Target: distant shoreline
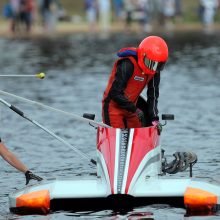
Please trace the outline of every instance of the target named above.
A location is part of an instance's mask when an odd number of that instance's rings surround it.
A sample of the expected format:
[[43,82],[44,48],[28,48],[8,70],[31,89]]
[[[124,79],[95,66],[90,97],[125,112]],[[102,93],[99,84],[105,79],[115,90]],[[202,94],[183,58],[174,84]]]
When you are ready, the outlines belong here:
[[[29,34],[24,33],[20,33],[15,35],[11,33],[10,33],[7,20],[5,21],[0,23],[0,37],[12,38],[15,37],[37,37],[52,36],[57,37],[65,35],[80,34],[80,33],[89,34],[99,35],[103,34],[99,31],[91,33],[89,31],[88,25],[85,23],[81,23],[77,24],[69,22],[58,22],[58,23],[54,32],[47,33],[42,27],[38,26],[34,26],[32,32]],[[167,27],[153,26],[151,31],[145,33],[137,23],[132,24],[131,28],[127,31],[124,25],[125,24],[120,24],[112,23],[109,29],[109,33],[125,33],[130,34],[135,33],[139,34],[139,33],[143,34],[144,33],[148,34],[157,33],[183,32],[204,31],[206,31],[202,25],[201,23],[178,23],[171,26],[173,27]],[[214,24],[213,28],[209,30],[209,29],[206,30],[211,32],[212,31],[216,32],[220,31],[220,24]]]

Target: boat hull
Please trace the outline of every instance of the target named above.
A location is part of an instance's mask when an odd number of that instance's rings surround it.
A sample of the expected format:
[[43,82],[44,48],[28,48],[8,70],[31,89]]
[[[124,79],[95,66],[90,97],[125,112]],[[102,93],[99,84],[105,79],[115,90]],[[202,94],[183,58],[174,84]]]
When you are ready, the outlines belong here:
[[[188,179],[167,179],[162,177],[158,179],[152,178],[147,179],[136,187],[131,194],[112,194],[107,187],[105,183],[99,180],[55,180],[47,183],[43,183],[31,186],[15,192],[9,196],[10,210],[15,213],[26,214],[31,213],[46,214],[52,211],[62,210],[81,211],[113,209],[119,209],[124,208],[128,209],[151,204],[168,204],[177,207],[185,208],[189,211],[205,211],[209,212],[217,209],[220,202],[219,198],[220,194],[220,188],[212,184]],[[47,192],[45,200],[50,200],[46,203],[36,203],[37,200],[43,200],[42,195],[38,192],[43,192],[41,191]],[[201,200],[201,195],[196,194],[198,190],[201,192],[206,192]],[[23,203],[18,200],[25,196]],[[190,188],[192,192],[188,192]]]
[[169,204],[175,207],[179,207],[186,208],[187,212],[211,212],[218,209],[220,202],[220,187],[209,183],[193,180],[191,178],[181,179],[174,179],[167,176],[162,176],[161,165],[161,150],[158,130],[156,126],[151,127],[130,129],[98,128],[97,139],[97,177],[92,178],[43,181],[33,186],[28,186],[9,195],[9,199],[10,211],[23,214],[36,213],[46,214],[52,211],[63,210],[70,210],[74,211],[111,209],[132,208],[145,205],[158,203],[163,204]]

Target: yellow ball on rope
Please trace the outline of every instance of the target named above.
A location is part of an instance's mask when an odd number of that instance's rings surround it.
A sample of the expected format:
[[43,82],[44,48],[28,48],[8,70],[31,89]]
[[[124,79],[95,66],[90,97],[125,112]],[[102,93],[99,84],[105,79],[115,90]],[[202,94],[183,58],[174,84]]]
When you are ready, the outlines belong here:
[[41,73],[36,74],[36,77],[41,79],[45,78],[45,73],[41,72]]

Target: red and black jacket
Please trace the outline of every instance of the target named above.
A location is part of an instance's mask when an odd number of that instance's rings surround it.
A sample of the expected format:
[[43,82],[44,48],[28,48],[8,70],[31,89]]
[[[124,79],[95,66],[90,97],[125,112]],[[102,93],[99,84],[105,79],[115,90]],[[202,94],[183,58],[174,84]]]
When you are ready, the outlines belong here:
[[148,84],[147,95],[147,108],[145,113],[150,121],[158,120],[158,111],[157,107],[159,94],[160,72],[158,72],[154,75],[147,75],[142,71],[137,62],[137,53],[135,48],[125,48],[120,50],[118,54],[119,58],[115,63],[106,89],[104,93],[103,104],[104,108],[113,107],[127,110],[129,112],[135,112],[137,108],[136,103],[139,96],[145,87]]

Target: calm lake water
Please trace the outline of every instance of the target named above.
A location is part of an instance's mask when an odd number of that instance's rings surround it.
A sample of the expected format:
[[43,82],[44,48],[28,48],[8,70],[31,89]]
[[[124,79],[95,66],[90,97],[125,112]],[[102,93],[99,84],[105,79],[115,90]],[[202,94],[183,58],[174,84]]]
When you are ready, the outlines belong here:
[[[38,72],[45,72],[47,77],[43,80],[32,78],[13,78],[1,77],[0,84],[0,89],[65,111],[81,115],[85,112],[96,113],[96,121],[101,121],[101,99],[116,53],[121,47],[136,46],[146,36],[142,35],[133,35],[116,34],[107,39],[93,38],[83,35],[76,35],[57,38],[25,39],[0,39],[0,64],[1,74],[34,74]],[[162,36],[167,40],[170,50],[170,56],[168,64],[162,74],[159,104],[160,113],[171,113],[175,115],[175,121],[171,121],[164,129],[161,139],[162,146],[166,151],[166,155],[171,155],[176,151],[182,151],[193,150],[198,156],[198,162],[194,167],[194,177],[201,180],[220,184],[220,88],[220,66],[219,62],[220,52],[220,43],[219,39],[220,33],[208,34],[199,32],[163,34]],[[53,177],[92,176],[97,172],[88,162],[82,159],[71,150],[32,124],[1,105],[0,112],[1,137],[9,148],[35,173],[46,179]],[[220,213],[210,216],[185,217],[185,210],[175,208],[165,205],[154,205],[136,208],[126,213],[115,213],[109,209],[99,212],[83,212],[77,213],[59,212],[44,216],[19,216],[9,213],[8,194],[24,186],[25,182],[24,176],[11,167],[1,159],[0,164],[1,169],[0,176],[0,219],[38,219],[42,220],[57,219],[71,219],[75,218],[92,219],[98,218],[103,219],[128,219],[169,220],[196,219],[200,220],[207,219],[220,219]],[[36,106],[5,95],[0,94],[2,98],[23,110],[26,114],[57,134],[92,158],[96,156],[96,130],[86,124],[76,121],[71,117]],[[175,175],[181,177],[188,177],[188,172]]]

